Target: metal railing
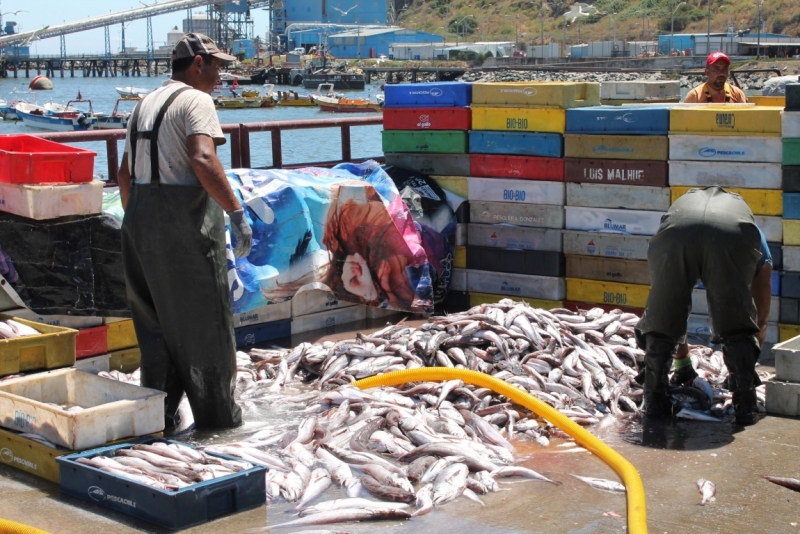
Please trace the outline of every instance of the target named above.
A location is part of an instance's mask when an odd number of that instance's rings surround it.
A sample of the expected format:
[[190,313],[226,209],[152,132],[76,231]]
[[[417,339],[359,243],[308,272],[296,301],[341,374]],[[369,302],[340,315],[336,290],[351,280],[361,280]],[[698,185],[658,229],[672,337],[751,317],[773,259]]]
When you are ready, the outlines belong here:
[[[230,168],[251,168],[251,133],[271,132],[272,166],[267,168],[294,168],[302,166],[328,167],[344,162],[363,161],[363,159],[352,160],[351,127],[382,125],[382,117],[353,117],[326,119],[279,121],[222,125],[222,130],[230,139]],[[339,128],[341,141],[341,160],[308,162],[287,165],[283,164],[282,131],[321,128]],[[112,130],[96,130],[77,132],[43,132],[30,134],[54,141],[71,144],[76,143],[105,141],[108,166],[108,184],[116,184],[119,167],[119,158],[118,142],[125,139],[126,132],[122,128]],[[383,156],[377,156],[368,159],[383,161]]]

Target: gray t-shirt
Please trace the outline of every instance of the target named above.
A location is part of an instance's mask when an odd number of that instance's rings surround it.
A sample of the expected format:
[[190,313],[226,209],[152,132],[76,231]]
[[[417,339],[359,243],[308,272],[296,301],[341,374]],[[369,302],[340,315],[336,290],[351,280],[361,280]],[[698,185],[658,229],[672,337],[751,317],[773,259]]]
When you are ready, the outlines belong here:
[[[160,128],[158,141],[160,180],[164,185],[200,185],[192,169],[186,140],[189,135],[202,134],[210,136],[216,145],[225,144],[225,140],[211,96],[198,90],[191,89],[179,95],[167,111]],[[151,130],[156,117],[162,106],[173,92],[188,85],[174,80],[168,80],[159,88],[149,95],[141,102],[138,121],[139,132]],[[136,183],[145,184],[150,182],[150,140],[140,139],[137,144],[136,163]],[[129,121],[124,151],[129,154],[129,170],[131,165],[130,146],[130,130],[132,125]]]

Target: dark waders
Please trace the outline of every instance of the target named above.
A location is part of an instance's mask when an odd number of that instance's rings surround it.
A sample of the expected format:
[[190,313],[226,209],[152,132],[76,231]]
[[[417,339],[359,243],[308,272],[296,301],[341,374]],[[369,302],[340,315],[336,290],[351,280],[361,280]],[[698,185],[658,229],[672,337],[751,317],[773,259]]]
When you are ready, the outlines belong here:
[[648,252],[648,266],[652,284],[645,313],[636,328],[637,342],[646,351],[645,400],[644,412],[649,415],[663,415],[668,409],[666,393],[672,356],[686,332],[688,318],[691,311],[691,293],[699,280],[705,284],[714,343],[722,342],[724,359],[729,372],[729,385],[738,413],[746,408],[755,410],[755,365],[761,350],[755,336],[759,330],[756,322],[757,312],[751,293],[751,285],[760,257],[760,236],[751,211],[739,195],[727,192],[718,186],[691,190],[675,202],[663,217],[658,232],[650,241]]
[[[200,186],[161,185],[158,164],[158,130],[167,109],[182,90],[175,91],[160,110],[151,132],[138,132],[138,106],[132,117],[131,146],[132,185],[122,226],[122,252],[128,296],[137,337],[141,348],[141,385],[166,392],[165,420],[168,427],[174,425],[174,415],[185,391],[198,428],[229,428],[242,424],[241,411],[233,399],[236,372],[234,334],[228,285],[223,210]],[[151,183],[135,184],[136,139],[150,139]]]

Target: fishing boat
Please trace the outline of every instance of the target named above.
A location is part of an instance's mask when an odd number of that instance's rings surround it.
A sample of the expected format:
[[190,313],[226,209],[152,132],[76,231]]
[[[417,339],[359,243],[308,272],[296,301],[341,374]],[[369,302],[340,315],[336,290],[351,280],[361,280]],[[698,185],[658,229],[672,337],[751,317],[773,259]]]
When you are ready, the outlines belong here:
[[[300,95],[295,91],[276,91],[277,101],[277,105],[281,106],[296,107],[308,107],[317,106],[317,105],[313,98],[313,95],[308,94],[304,95]],[[332,84],[321,84],[330,86],[331,91],[333,87]],[[318,88],[318,94],[319,92],[319,86]]]
[[16,111],[16,104],[22,101],[30,101],[26,98],[19,98],[19,95],[32,95],[32,100],[35,105],[36,101],[36,92],[28,90],[29,91],[19,91],[15,88],[8,94],[10,95],[8,99],[0,100],[0,116],[5,120],[14,121],[21,120]]
[[218,97],[214,99],[215,108],[220,109],[236,109],[255,108],[262,107],[262,101],[260,97],[252,97],[248,98],[244,97]]
[[118,98],[111,115],[97,114],[97,122],[95,126],[96,129],[115,129],[126,128],[129,119],[133,111],[131,110],[119,112],[119,108],[120,102],[138,102],[140,99],[132,98]]
[[17,103],[15,108],[17,113],[25,126],[55,131],[73,131],[92,130],[98,118],[93,115],[87,115],[82,112],[54,112],[49,110],[42,106],[22,101]]
[[314,98],[321,111],[344,113],[379,112],[382,112],[383,106],[382,102],[356,98],[348,98],[333,96],[319,96]]
[[130,87],[115,87],[116,90],[121,97],[126,98],[141,98],[146,95],[152,91],[152,89],[141,88],[129,86]]

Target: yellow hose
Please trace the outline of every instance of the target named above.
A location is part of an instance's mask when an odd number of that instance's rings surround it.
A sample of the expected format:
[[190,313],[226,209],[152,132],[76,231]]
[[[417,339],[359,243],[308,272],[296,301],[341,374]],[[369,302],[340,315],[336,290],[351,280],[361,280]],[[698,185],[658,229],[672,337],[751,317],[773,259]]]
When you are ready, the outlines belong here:
[[8,520],[0,518],[0,534],[49,534],[48,532],[26,525],[25,525]]
[[647,534],[645,493],[641,479],[635,467],[615,450],[552,407],[519,388],[484,373],[461,369],[438,367],[430,367],[391,372],[356,381],[354,385],[362,389],[384,386],[390,386],[419,381],[436,381],[460,379],[466,383],[488,388],[529,409],[574,438],[577,443],[602,459],[618,474],[626,486],[628,526],[628,531],[632,534]]

